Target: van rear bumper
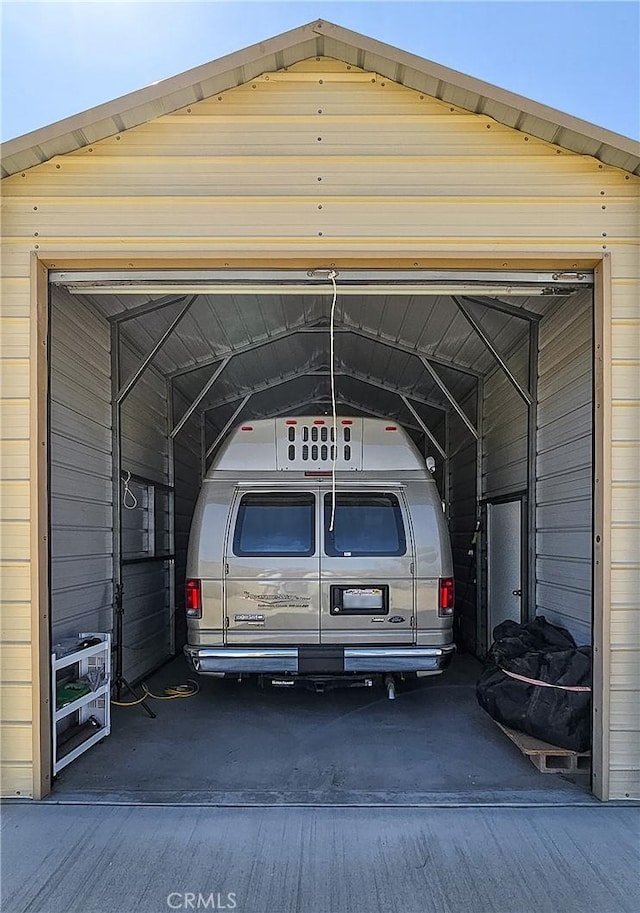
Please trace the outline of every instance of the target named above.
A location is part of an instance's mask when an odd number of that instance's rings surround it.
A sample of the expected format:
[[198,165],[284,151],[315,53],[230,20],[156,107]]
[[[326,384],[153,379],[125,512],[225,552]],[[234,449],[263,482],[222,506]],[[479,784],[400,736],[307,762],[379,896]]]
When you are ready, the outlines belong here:
[[[322,668],[322,647],[313,647],[315,672],[340,673],[409,672],[439,672],[447,667],[456,649],[454,643],[432,647],[418,646],[388,646],[384,647],[348,646],[337,648],[333,645],[327,649],[327,669]],[[305,647],[210,647],[185,645],[184,652],[193,670],[199,674],[222,675],[229,673],[304,673],[308,672]]]

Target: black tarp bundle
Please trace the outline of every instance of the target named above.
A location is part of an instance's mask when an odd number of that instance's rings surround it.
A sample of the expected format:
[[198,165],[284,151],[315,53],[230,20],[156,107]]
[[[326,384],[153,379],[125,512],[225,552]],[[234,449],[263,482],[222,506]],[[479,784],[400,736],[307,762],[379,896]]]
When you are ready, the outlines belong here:
[[476,692],[479,703],[494,720],[556,746],[580,752],[589,751],[591,739],[591,647],[577,647],[572,635],[565,629],[548,623],[541,615],[528,625],[505,621],[493,630],[494,642],[488,652],[484,670],[477,684]]

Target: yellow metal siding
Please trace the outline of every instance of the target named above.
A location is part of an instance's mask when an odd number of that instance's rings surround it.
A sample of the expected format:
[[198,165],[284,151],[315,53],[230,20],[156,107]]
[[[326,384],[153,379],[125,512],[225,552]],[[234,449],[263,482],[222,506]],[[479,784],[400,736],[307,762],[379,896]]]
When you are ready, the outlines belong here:
[[[639,281],[630,282],[615,281],[612,314],[611,337],[612,366],[611,373],[613,408],[612,481],[611,600],[611,629],[610,764],[610,795],[622,798],[640,796],[640,652],[637,647],[640,642],[640,304]],[[640,261],[627,268],[637,277],[640,273]]]
[[31,772],[30,716],[23,698],[32,671],[29,650],[30,549],[22,531],[29,518],[29,420],[28,395],[30,252],[49,259],[82,255],[90,266],[93,254],[103,264],[125,256],[132,266],[163,258],[304,257],[323,262],[339,257],[410,258],[421,266],[429,256],[505,256],[538,254],[541,259],[574,254],[586,260],[611,253],[613,374],[612,434],[612,681],[611,796],[623,796],[637,788],[638,777],[630,760],[638,723],[632,712],[640,692],[637,655],[630,653],[640,607],[638,572],[639,523],[630,507],[638,496],[640,451],[637,341],[640,337],[639,179],[595,160],[562,149],[338,61],[314,58],[282,72],[265,74],[247,84],[7,178],[3,183],[2,379],[3,439],[2,443],[3,517],[19,535],[7,541],[4,637],[10,663],[3,673],[11,708],[3,791],[25,793]]

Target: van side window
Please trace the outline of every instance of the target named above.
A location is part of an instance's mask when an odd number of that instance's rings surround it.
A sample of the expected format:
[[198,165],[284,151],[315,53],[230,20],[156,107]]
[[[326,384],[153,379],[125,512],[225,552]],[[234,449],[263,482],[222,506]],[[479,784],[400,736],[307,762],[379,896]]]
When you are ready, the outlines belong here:
[[315,497],[310,493],[259,493],[243,495],[239,506],[233,540],[233,553],[242,557],[262,556],[307,557],[315,554]]
[[336,493],[334,531],[329,531],[332,503],[332,496],[326,493],[324,503],[325,525],[325,551],[327,555],[344,557],[371,556],[398,556],[406,553],[406,539],[401,509],[397,498],[394,494],[369,492],[351,493]]

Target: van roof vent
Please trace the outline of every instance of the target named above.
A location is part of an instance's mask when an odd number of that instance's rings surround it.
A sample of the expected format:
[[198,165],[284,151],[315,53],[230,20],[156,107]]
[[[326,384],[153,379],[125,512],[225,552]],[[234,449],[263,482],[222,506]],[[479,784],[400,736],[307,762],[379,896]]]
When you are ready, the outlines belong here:
[[305,416],[297,419],[276,419],[276,428],[277,468],[281,470],[292,470],[321,471],[331,469],[333,463],[335,450],[337,446],[337,455],[336,468],[342,471],[348,470],[357,471],[362,469],[362,419],[338,419],[335,438],[332,417],[319,417]]

